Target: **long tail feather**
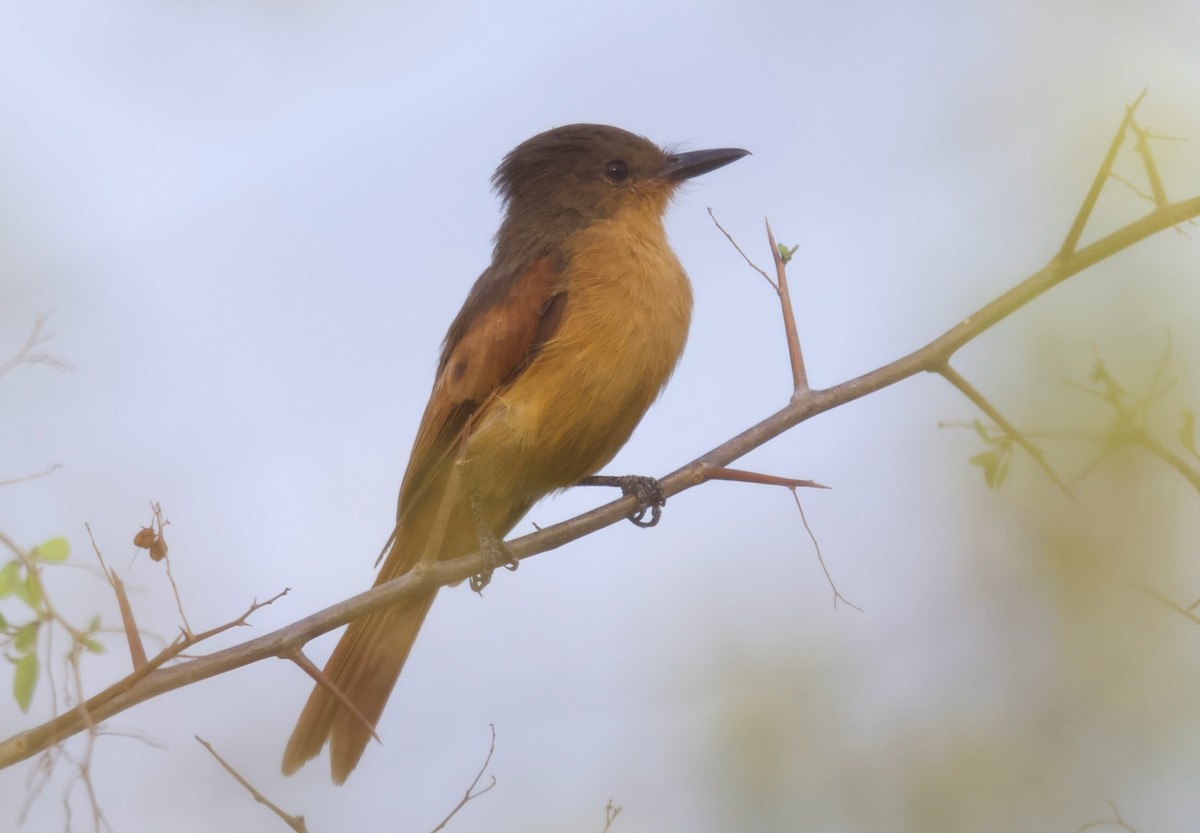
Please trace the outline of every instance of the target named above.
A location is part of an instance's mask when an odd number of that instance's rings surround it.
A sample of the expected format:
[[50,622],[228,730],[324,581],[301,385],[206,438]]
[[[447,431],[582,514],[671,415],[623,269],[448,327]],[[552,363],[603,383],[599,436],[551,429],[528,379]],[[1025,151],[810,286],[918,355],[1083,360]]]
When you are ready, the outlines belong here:
[[[352,622],[335,649],[325,669],[325,677],[350,699],[373,726],[377,723],[435,596],[436,590],[399,608],[391,608]],[[316,686],[307,702],[286,747],[283,759],[283,773],[291,774],[320,753],[328,739],[331,749],[331,771],[334,782],[342,784],[358,763],[371,737],[369,729],[324,686]]]

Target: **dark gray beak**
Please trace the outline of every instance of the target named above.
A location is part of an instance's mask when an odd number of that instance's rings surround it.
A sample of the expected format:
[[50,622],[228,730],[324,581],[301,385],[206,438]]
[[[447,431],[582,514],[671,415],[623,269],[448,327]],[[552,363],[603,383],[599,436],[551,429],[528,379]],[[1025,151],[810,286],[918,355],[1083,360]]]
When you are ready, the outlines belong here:
[[735,148],[701,150],[674,154],[670,155],[662,174],[668,180],[678,182],[710,172],[750,154],[747,150]]

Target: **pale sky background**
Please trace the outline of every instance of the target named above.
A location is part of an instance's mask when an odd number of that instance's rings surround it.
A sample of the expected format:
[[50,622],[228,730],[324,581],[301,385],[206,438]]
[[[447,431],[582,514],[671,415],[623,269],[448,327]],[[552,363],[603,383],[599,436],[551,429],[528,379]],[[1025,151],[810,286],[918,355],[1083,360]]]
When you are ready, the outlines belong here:
[[[1173,197],[1200,194],[1200,3],[836,3],[26,3],[0,0],[0,356],[8,357],[44,313],[71,374],[24,366],[0,379],[0,481],[62,463],[52,477],[0,489],[0,528],[25,545],[66,534],[80,563],[93,563],[83,523],[128,582],[141,626],[169,639],[178,622],[161,570],[129,543],[157,499],[168,517],[173,568],[193,627],[210,628],[289,585],[293,592],[211,649],[266,632],[369,587],[444,331],[488,257],[499,211],[487,179],[505,152],[537,131],[576,121],[611,123],[686,148],[743,146],[755,154],[693,183],[674,204],[667,226],[698,296],[690,345],[672,384],[609,471],[664,475],[784,405],[790,384],[776,302],[706,217],[709,205],[755,259],[768,261],[761,218],[799,250],[790,274],[813,384],[836,384],[916,348],[1043,264],[1057,248],[1127,105],[1148,85],[1143,122],[1192,141],[1161,145],[1159,163]],[[325,757],[290,780],[278,775],[279,755],[311,684],[296,667],[272,660],[163,697],[113,718],[103,739],[92,760],[98,798],[114,831],[284,830],[191,739],[201,734],[267,795],[320,831],[429,830],[453,807],[483,759],[494,723],[496,788],[458,815],[449,830],[599,832],[608,798],[625,808],[613,831],[1072,831],[1118,808],[1141,833],[1195,829],[1200,815],[1200,630],[1132,586],[1141,582],[1186,603],[1199,596],[1197,495],[1176,475],[1132,452],[1104,462],[1070,502],[1020,455],[1004,490],[992,493],[966,459],[984,449],[972,432],[936,428],[977,414],[946,382],[924,376],[814,420],[741,461],[744,467],[819,480],[835,488],[803,499],[839,588],[865,611],[836,609],[787,492],[716,483],[672,499],[656,530],[620,525],[498,576],[481,600],[463,586],[442,592],[366,757],[344,788],[329,785]],[[1200,242],[1166,232],[1063,286],[965,350],[955,364],[1021,426],[1100,429],[1105,413],[1062,380],[1086,381],[1096,349],[1136,388],[1172,337],[1171,391],[1151,424],[1172,443],[1181,407],[1198,407]],[[57,570],[47,589],[61,609],[118,623],[108,589],[87,573]],[[30,812],[25,830],[63,830],[66,764]],[[604,498],[592,490],[540,503],[516,531],[564,518]],[[0,772],[0,830],[14,824],[32,764]],[[84,669],[92,692],[129,671],[122,637]],[[49,710],[45,680],[29,716],[0,694],[0,735],[43,721]],[[1129,191],[1114,185],[1097,219],[1109,230],[1146,209]],[[1086,445],[1044,441],[1067,477],[1089,458]],[[75,830],[91,830],[79,790],[74,793]],[[333,634],[308,646],[319,662],[332,650]]]

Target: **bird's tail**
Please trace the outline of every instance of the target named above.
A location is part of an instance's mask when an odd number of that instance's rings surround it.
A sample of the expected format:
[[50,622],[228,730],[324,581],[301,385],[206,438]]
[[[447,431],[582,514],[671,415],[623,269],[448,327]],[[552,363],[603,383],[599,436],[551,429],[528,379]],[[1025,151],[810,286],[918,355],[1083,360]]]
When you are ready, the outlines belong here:
[[[352,622],[336,647],[324,670],[325,678],[349,699],[372,726],[376,725],[436,594],[434,590],[407,603],[374,613]],[[342,784],[358,763],[373,734],[368,726],[323,685],[317,685],[310,696],[286,747],[283,759],[283,773],[291,774],[320,753],[327,740],[330,744],[331,772],[334,783]]]

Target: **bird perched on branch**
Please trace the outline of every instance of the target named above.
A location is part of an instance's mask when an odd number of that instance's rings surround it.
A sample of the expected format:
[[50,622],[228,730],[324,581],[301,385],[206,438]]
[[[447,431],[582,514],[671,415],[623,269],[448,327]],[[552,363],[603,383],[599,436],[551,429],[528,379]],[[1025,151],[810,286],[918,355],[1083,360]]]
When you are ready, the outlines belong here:
[[[506,156],[492,179],[507,211],[496,237],[492,263],[477,280],[445,337],[433,387],[400,490],[396,526],[376,585],[402,575],[424,560],[454,558],[497,545],[539,498],[582,481],[612,459],[667,383],[686,342],[692,304],[690,284],[667,239],[661,219],[680,183],[746,156],[741,148],[674,152],[614,126],[579,124],[549,130],[522,143]],[[437,592],[433,592],[352,621],[327,663],[323,676],[360,712],[356,715],[324,684],[314,689],[287,744],[282,769],[289,775],[330,743],[332,780],[342,784],[359,761]]]

